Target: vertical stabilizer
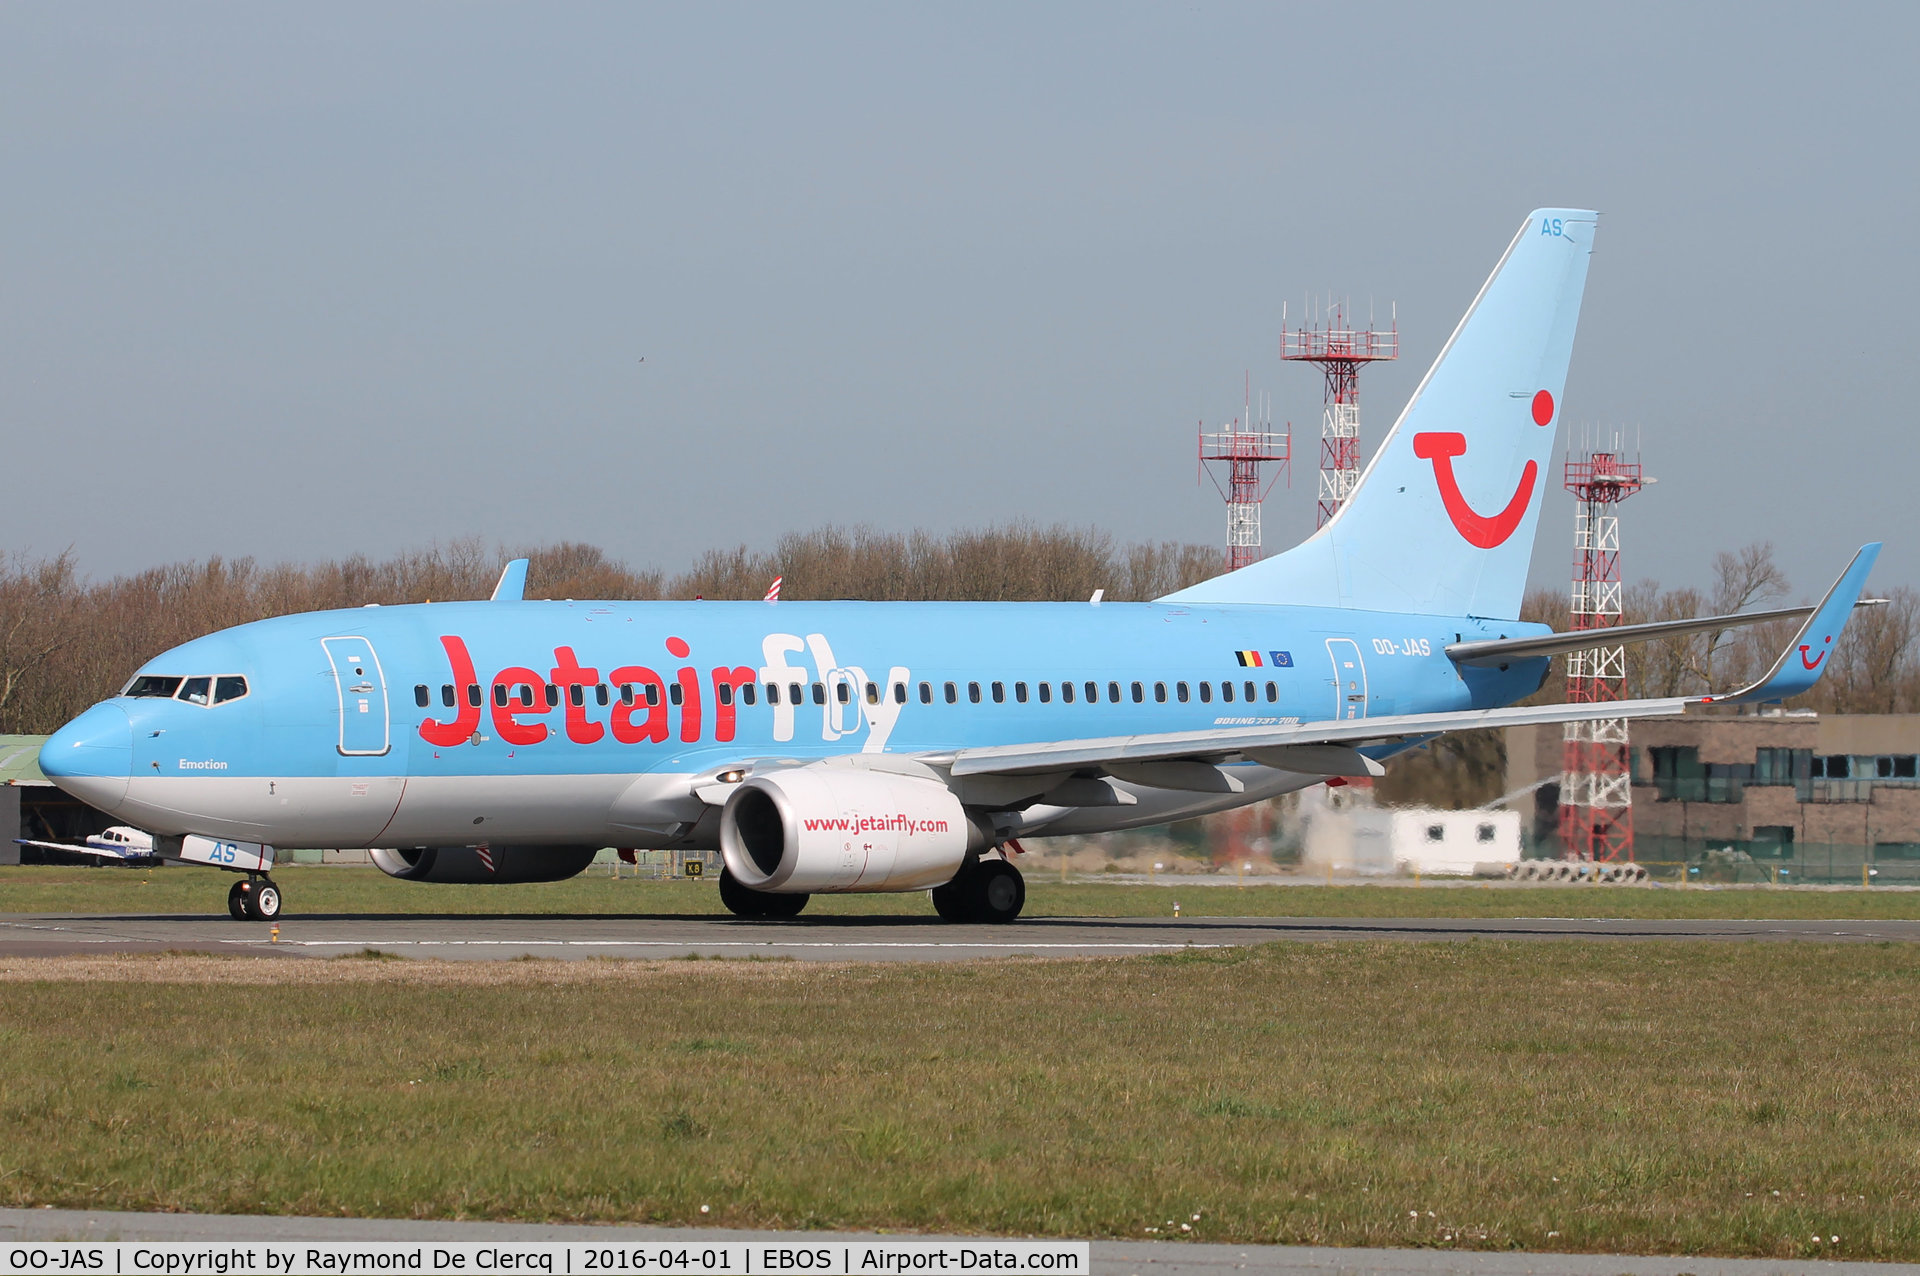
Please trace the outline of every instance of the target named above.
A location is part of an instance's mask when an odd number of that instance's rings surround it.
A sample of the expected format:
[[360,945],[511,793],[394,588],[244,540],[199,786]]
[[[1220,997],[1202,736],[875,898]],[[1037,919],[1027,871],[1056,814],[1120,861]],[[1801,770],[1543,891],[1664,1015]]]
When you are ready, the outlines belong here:
[[1556,437],[1561,402],[1598,216],[1591,210],[1541,209],[1529,216],[1361,477],[1359,485],[1337,515],[1313,537],[1283,554],[1170,595],[1165,601],[1200,603],[1277,603],[1499,618],[1517,618]]

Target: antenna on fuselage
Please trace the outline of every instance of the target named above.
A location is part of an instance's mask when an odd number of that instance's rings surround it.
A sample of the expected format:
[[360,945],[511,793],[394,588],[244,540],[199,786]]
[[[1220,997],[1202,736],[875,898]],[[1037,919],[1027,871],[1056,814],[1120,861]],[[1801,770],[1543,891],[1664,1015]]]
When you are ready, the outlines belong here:
[[527,558],[518,558],[507,563],[491,596],[492,601],[523,601],[529,562]]

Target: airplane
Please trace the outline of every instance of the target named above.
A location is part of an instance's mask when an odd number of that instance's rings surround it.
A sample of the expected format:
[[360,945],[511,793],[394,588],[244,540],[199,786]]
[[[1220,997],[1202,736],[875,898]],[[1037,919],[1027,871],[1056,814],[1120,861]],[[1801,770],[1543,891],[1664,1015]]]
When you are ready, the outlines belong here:
[[929,603],[527,600],[525,559],[508,563],[490,599],[324,611],[262,620],[195,639],[147,661],[118,695],[89,708],[45,741],[39,765],[61,789],[151,835],[159,856],[234,871],[229,910],[258,920],[280,913],[275,847],[365,848],[390,876],[422,883],[553,881],[582,873],[601,848],[720,849],[719,899],[740,917],[795,917],[815,893],[926,891],[943,919],[1007,923],[1022,912],[1021,839],[1142,827],[1215,812],[1345,777],[1384,774],[1384,761],[1444,732],[1518,724],[1679,714],[1691,705],[1774,702],[1812,687],[1859,597],[1880,545],[1863,546],[1818,606],[1610,629],[1609,643],[1803,617],[1798,634],[1759,681],[1729,693],[1591,704],[1517,705],[1544,683],[1552,656],[1593,646],[1592,633],[1558,633],[1518,618],[1598,219],[1592,211],[1544,208],[1529,214],[1336,516],[1297,547],[1149,602]]
[[112,826],[101,832],[87,836],[80,845],[25,838],[14,839],[19,845],[51,850],[71,852],[137,865],[157,863],[162,857],[156,853],[153,835],[144,831],[126,826]]

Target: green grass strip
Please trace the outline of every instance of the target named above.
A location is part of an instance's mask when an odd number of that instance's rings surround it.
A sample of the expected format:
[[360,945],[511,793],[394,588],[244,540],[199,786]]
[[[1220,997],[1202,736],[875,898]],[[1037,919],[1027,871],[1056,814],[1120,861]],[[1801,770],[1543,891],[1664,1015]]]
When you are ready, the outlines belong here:
[[767,962],[440,963],[147,958],[0,964],[0,1204],[24,1206],[944,1230],[1037,1235],[1894,1259],[1920,1259],[1920,947],[1897,945],[1467,942],[1439,945],[1357,942],[1106,960],[857,966]]

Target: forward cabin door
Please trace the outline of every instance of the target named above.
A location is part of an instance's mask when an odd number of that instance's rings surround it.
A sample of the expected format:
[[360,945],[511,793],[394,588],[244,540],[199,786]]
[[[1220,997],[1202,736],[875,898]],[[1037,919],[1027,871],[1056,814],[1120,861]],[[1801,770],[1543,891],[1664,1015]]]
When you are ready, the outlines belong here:
[[384,673],[371,643],[365,637],[332,637],[321,640],[330,662],[338,695],[340,720],[337,751],[344,756],[384,756],[390,751],[391,743],[388,695]]
[[1358,643],[1351,638],[1329,638],[1326,643],[1332,667],[1335,692],[1334,715],[1337,719],[1363,719],[1367,716],[1368,696],[1367,673]]

